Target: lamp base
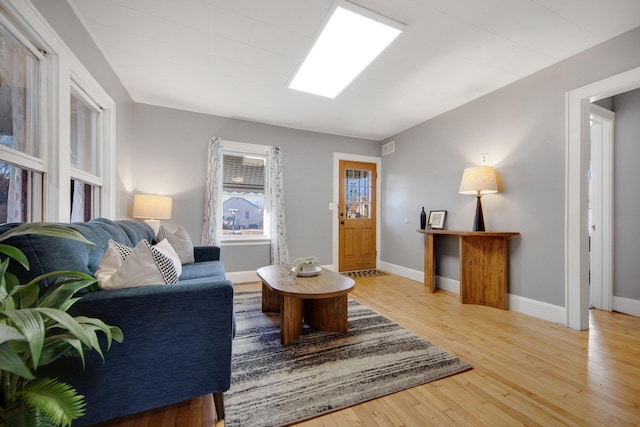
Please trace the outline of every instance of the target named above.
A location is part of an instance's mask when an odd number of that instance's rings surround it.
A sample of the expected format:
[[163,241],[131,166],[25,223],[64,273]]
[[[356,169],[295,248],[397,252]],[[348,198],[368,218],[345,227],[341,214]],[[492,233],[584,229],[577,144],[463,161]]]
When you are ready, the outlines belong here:
[[477,194],[477,202],[476,209],[472,231],[485,231],[485,228],[482,208],[481,201],[481,196]]
[[161,222],[160,220],[152,219],[145,219],[144,221],[151,226],[151,227],[154,231],[155,235],[157,235]]

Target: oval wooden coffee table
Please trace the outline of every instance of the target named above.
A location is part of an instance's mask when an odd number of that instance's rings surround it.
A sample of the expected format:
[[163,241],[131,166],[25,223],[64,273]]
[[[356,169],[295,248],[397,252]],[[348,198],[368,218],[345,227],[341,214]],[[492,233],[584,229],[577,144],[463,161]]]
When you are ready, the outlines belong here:
[[287,345],[294,341],[302,332],[303,321],[312,328],[318,330],[338,332],[348,332],[348,299],[347,295],[355,286],[354,280],[329,270],[322,268],[320,274],[310,277],[295,277],[295,281],[291,281],[292,275],[288,274],[286,265],[272,265],[259,268],[256,273],[262,281],[262,312],[280,312],[281,344]]

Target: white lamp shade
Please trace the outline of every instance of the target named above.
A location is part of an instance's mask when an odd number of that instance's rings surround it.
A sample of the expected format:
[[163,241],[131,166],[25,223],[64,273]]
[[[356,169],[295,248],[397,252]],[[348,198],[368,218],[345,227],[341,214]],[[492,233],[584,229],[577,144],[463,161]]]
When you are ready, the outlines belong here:
[[478,166],[474,167],[465,168],[459,189],[459,194],[468,194],[479,195],[497,193],[498,191],[495,172],[493,166]]
[[170,219],[172,210],[172,198],[167,196],[149,195],[139,194],[134,197],[133,217],[136,218],[161,219]]

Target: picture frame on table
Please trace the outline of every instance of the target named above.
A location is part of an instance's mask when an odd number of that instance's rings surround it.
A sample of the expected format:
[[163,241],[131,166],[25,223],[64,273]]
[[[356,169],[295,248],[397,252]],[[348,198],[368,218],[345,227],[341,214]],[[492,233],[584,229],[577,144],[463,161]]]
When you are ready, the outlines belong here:
[[447,212],[446,210],[430,210],[428,220],[428,224],[431,229],[440,229],[440,230],[444,229],[445,225],[446,218]]

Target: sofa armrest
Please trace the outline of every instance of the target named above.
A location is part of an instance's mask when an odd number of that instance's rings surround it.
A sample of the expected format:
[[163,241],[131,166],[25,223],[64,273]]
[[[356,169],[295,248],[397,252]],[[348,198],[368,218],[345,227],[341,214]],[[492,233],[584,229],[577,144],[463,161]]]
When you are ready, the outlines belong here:
[[220,247],[216,246],[194,246],[194,254],[195,262],[212,261],[220,261]]
[[109,325],[120,326],[124,335],[123,343],[114,342],[105,355],[104,364],[94,351],[87,355],[86,368],[83,372],[79,359],[66,359],[56,370],[59,377],[76,387],[86,398],[87,412],[80,424],[89,424],[127,414],[166,405],[211,393],[228,391],[231,378],[231,349],[234,324],[232,283],[221,277],[209,277],[172,285],[157,285],[109,291],[100,291],[86,294],[70,309],[74,314],[99,318]]

